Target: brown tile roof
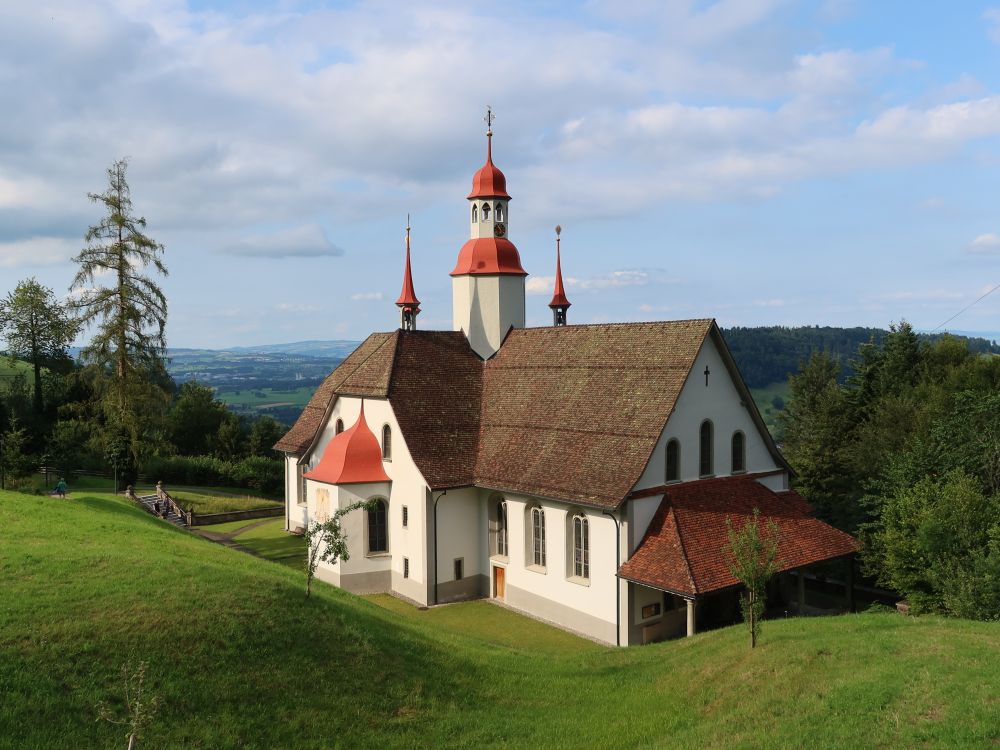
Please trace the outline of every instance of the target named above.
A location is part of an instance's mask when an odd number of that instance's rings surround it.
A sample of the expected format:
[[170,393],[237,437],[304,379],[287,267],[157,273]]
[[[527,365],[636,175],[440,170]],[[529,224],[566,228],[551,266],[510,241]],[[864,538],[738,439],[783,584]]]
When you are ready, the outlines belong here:
[[485,363],[473,352],[462,332],[416,331],[372,335],[326,379],[290,432],[274,447],[300,455],[309,449],[337,395],[388,397],[415,462],[432,488],[477,485],[607,508],[617,507],[639,479],[706,337],[716,328],[712,320],[703,320],[513,329],[497,354]]
[[338,393],[372,396],[386,396],[395,342],[399,331],[391,333],[373,333],[328,376],[313,395],[294,425],[273,447],[279,451],[300,454],[309,448],[317,434],[322,428],[328,411]]
[[476,480],[484,486],[615,508],[638,481],[713,321],[709,320],[513,329],[496,355],[485,363],[481,435],[476,464]]
[[619,575],[628,580],[685,595],[699,595],[733,586],[738,583],[730,571],[726,519],[731,517],[734,527],[739,528],[752,516],[754,508],[760,508],[761,518],[774,522],[778,530],[778,564],[781,571],[853,554],[858,548],[854,538],[810,516],[800,496],[792,492],[774,492],[748,476],[702,480],[673,485],[660,505],[641,544],[629,560],[620,567]]

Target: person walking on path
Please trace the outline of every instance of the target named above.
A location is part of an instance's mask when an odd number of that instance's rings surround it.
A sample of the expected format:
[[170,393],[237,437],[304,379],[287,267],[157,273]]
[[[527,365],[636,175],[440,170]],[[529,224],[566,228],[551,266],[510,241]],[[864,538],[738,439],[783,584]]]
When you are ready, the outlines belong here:
[[68,490],[66,482],[64,478],[60,478],[54,489],[55,494],[61,498],[65,499]]

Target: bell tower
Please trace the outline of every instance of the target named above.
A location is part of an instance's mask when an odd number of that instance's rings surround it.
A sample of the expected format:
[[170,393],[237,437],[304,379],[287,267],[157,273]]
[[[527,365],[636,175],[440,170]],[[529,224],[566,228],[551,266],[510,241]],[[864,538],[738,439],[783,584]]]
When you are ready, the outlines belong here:
[[461,248],[456,266],[452,272],[453,308],[453,328],[465,333],[474,351],[486,360],[495,354],[510,329],[525,327],[525,278],[527,274],[522,267],[517,249],[508,238],[509,221],[508,208],[511,197],[507,192],[505,175],[492,163],[492,110],[488,108],[485,120],[488,126],[486,163],[474,174],[472,188],[469,196],[470,239]]

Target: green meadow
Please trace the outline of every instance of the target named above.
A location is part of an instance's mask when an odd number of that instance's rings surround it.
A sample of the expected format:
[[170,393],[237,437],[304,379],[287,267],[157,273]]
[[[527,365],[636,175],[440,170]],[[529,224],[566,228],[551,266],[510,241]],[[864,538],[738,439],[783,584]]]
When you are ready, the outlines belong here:
[[69,501],[0,491],[0,748],[125,748],[124,728],[99,720],[98,703],[122,710],[120,667],[148,663],[146,693],[160,705],[138,748],[689,747],[995,747],[1000,740],[1000,625],[929,617],[909,618],[890,612],[766,622],[760,647],[751,652],[741,626],[710,632],[686,639],[627,650],[603,647],[483,601],[419,610],[387,596],[359,598],[320,583],[306,600],[303,571],[223,547],[160,521],[116,497],[78,493]]

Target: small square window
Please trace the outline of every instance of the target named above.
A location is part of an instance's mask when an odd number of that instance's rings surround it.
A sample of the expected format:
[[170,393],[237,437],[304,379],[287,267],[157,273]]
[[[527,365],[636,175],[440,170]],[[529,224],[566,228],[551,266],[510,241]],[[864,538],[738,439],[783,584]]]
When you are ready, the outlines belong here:
[[405,557],[403,559],[403,578],[409,578],[409,559]]
[[402,508],[402,525],[404,528],[408,527],[408,507],[404,505]]
[[455,580],[458,581],[463,579],[464,567],[464,558],[459,558],[454,560],[454,568]]

